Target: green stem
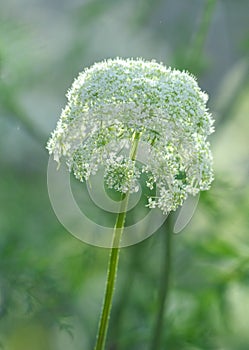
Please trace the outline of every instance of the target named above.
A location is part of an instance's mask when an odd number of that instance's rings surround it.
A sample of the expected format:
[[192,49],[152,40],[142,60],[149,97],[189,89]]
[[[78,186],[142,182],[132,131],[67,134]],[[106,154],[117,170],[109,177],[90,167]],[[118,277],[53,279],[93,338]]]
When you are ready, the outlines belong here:
[[[104,350],[110,315],[117,273],[120,249],[119,247],[124,227],[127,210],[128,200],[129,202],[129,190],[124,194],[122,194],[121,201],[122,199],[121,206],[120,211],[119,211],[114,229],[112,247],[110,253],[105,294],[104,299],[103,306],[100,318],[99,326],[95,348],[95,350]],[[134,131],[133,139],[131,147],[130,155],[130,159],[135,162],[136,159],[138,145],[140,137],[140,133]]]
[[152,341],[151,346],[151,350],[156,350],[160,349],[161,340],[162,336],[162,332],[164,323],[164,319],[166,303],[169,290],[170,279],[171,271],[172,249],[172,229],[171,225],[172,215],[170,213],[167,219],[165,225],[163,225],[163,231],[162,231],[164,243],[163,246],[163,254],[164,258],[163,263],[161,274],[159,290],[158,299],[158,311],[153,333]]

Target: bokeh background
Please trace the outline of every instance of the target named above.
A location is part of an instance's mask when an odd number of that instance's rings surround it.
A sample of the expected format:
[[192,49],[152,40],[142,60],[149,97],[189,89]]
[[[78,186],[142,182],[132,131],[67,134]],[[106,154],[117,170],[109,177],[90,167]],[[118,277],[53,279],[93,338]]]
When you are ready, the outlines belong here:
[[[187,69],[197,76],[200,85],[210,96],[209,107],[216,120],[216,132],[211,138],[215,162],[215,179],[211,191],[202,193],[197,210],[190,223],[182,233],[172,237],[172,256],[170,288],[164,315],[164,327],[160,349],[181,350],[247,350],[249,346],[249,153],[249,0],[88,0],[10,0],[1,2],[0,19],[0,281],[0,348],[8,350],[87,350],[93,347],[103,295],[109,250],[90,246],[79,241],[69,234],[58,221],[51,207],[47,193],[46,176],[48,155],[44,147],[66,101],[65,94],[78,72],[97,61],[111,57],[140,57],[156,60],[180,69]],[[145,350],[150,348],[154,324],[158,308],[158,288],[161,280],[165,250],[165,233],[163,228],[144,242],[131,247],[122,249],[107,349]]]

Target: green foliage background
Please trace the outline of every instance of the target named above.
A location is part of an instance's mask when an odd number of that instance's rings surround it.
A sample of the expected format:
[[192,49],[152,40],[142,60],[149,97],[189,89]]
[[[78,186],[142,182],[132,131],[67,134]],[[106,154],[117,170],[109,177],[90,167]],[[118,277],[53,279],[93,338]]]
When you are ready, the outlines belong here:
[[[89,246],[75,239],[61,226],[52,210],[47,193],[46,181],[47,155],[45,145],[65,103],[65,93],[79,71],[97,61],[115,56],[152,58],[175,67],[188,70],[197,76],[201,86],[210,96],[209,106],[216,119],[216,132],[212,138],[216,178],[210,191],[202,194],[197,210],[191,222],[181,235],[174,235],[171,286],[165,316],[162,349],[179,350],[247,350],[249,346],[249,191],[249,141],[249,31],[248,22],[249,0],[106,0],[72,1],[10,0],[1,3],[0,22],[0,210],[0,347],[7,350],[78,350],[91,349],[93,345],[102,301],[109,250]],[[164,250],[165,233],[163,228],[150,238],[134,247],[122,249],[118,281],[108,340],[108,349],[135,350],[149,349],[157,305],[157,293]]]

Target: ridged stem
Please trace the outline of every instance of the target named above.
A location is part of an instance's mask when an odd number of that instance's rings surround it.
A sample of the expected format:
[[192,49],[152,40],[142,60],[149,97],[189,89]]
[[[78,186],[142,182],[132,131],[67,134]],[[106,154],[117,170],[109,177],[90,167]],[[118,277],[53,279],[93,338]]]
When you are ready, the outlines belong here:
[[[114,228],[113,237],[112,247],[110,253],[108,269],[107,274],[106,286],[104,299],[103,306],[100,318],[99,326],[95,348],[95,350],[104,350],[105,346],[106,338],[111,310],[112,305],[113,297],[117,275],[118,264],[119,260],[120,248],[119,248],[124,228],[125,220],[127,211],[127,207],[129,199],[129,189],[126,193],[122,194],[121,201],[121,206],[119,212],[117,216],[116,223]],[[134,132],[131,148],[130,154],[130,158],[132,161],[136,160],[138,145],[140,137],[140,133]]]

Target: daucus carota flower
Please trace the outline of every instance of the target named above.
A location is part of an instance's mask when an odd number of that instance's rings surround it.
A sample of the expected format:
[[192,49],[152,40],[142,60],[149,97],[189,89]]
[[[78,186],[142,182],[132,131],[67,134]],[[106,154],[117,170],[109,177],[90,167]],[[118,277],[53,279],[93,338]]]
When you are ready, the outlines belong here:
[[[201,91],[194,77],[184,71],[173,70],[153,61],[148,62],[141,59],[122,59],[118,58],[98,63],[80,73],[67,94],[68,102],[50,139],[47,148],[57,161],[63,157],[77,179],[83,181],[88,179],[90,175],[94,175],[100,167],[104,167],[105,173],[104,177],[107,186],[123,193],[136,191],[141,171],[147,174],[147,185],[150,189],[157,187],[157,197],[148,197],[148,207],[159,207],[165,213],[175,209],[182,204],[189,194],[195,195],[201,190],[207,190],[213,180],[212,157],[207,136],[213,132],[213,120],[206,106],[208,98],[207,94]],[[149,153],[145,164],[138,166],[134,160],[129,159],[129,152],[125,151],[130,147],[134,133],[139,134],[139,142],[145,142],[149,147]]]

